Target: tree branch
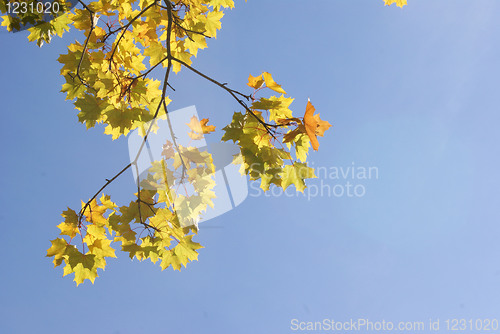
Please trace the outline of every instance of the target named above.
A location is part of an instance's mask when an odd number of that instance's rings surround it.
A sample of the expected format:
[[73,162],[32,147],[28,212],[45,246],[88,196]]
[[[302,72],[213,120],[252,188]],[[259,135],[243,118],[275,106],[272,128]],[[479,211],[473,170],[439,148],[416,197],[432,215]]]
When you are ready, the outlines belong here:
[[83,216],[87,208],[89,208],[90,204],[106,187],[122,174],[132,166],[132,163],[130,163],[119,172],[113,177],[111,179],[107,179],[107,181],[92,197],[89,201],[87,201],[83,208],[80,210],[79,215],[79,227],[80,227],[82,219]]
[[227,84],[221,83],[199,71],[194,68],[183,61],[176,58],[172,56],[172,60],[176,61],[200,76],[213,83],[220,87],[229,93],[241,106],[255,118],[256,118],[258,122],[262,124],[268,133],[275,139],[276,139],[273,128],[277,128],[279,125],[269,124],[265,122],[261,119],[248,107],[244,101],[236,96],[239,95],[249,99],[250,97],[243,94],[227,87]]
[[[109,68],[111,71],[111,64],[115,53],[118,47],[121,40],[128,29],[132,23],[136,21],[139,17],[152,7],[157,4],[157,0],[156,0],[146,7],[139,13],[128,22],[125,26],[121,27],[117,30],[109,33],[108,37],[109,36],[120,30],[124,30],[121,34],[117,41],[115,46],[112,51],[111,55],[109,59]],[[169,25],[171,25],[170,23],[169,21]],[[105,39],[107,38],[106,36]]]

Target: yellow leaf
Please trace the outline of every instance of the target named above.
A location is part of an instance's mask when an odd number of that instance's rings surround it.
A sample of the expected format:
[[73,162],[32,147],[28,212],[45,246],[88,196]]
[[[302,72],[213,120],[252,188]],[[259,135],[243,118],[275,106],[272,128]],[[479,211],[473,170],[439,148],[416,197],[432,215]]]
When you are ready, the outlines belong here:
[[111,240],[107,239],[96,239],[93,243],[88,246],[91,253],[101,257],[116,257],[115,252],[115,250],[110,246]]
[[78,227],[78,217],[75,211],[69,208],[67,209],[69,210],[64,211],[62,215],[65,219],[66,220],[57,226],[61,231],[60,235],[66,235],[70,237],[71,238],[77,236],[75,235],[80,233]]
[[292,165],[288,165],[284,166],[283,171],[281,174],[282,182],[282,186],[284,190],[291,185],[295,185],[296,190],[302,192],[306,187],[304,179],[309,178],[316,178],[316,176],[313,169],[305,164],[296,162]]
[[212,6],[218,10],[222,7],[230,8],[234,8],[234,1],[230,0],[214,0],[210,1],[210,6]]
[[191,36],[184,41],[184,47],[189,50],[191,54],[192,54],[196,57],[197,56],[197,52],[199,49],[203,49],[207,47],[205,36],[204,36],[200,34],[192,34]]
[[402,8],[405,5],[407,5],[407,0],[384,0],[386,6],[389,5],[389,6],[393,4],[394,3],[396,3],[397,6]]
[[247,85],[253,88],[258,89],[264,84],[264,80],[262,78],[262,74],[259,76],[257,76],[255,77],[250,74],[249,76]]
[[114,210],[117,206],[115,203],[110,200],[110,196],[109,195],[105,195],[103,194],[100,199],[101,204],[108,209]]
[[216,34],[217,30],[221,29],[221,24],[220,20],[221,20],[224,14],[223,12],[211,11],[205,16],[202,16],[200,21],[201,21],[205,24],[206,34],[207,36],[212,37],[216,37]]
[[54,257],[54,261],[53,262],[55,267],[59,266],[61,264],[68,244],[66,240],[61,238],[56,238],[58,239],[51,240],[51,246],[47,251],[47,257]]
[[279,93],[286,94],[286,92],[282,89],[280,85],[275,82],[270,73],[266,72],[263,73],[263,74],[265,82],[267,87]]
[[97,276],[97,271],[92,268],[88,268],[86,265],[86,262],[81,262],[83,263],[79,263],[73,268],[72,268],[75,275],[74,281],[76,282],[77,286],[82,283],[83,283],[85,279],[89,279],[92,283],[93,284]]

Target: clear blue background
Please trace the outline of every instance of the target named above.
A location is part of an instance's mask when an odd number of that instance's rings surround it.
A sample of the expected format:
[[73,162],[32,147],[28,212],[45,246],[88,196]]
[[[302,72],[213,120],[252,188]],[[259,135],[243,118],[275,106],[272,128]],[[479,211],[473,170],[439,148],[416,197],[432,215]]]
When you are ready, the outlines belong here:
[[[223,30],[196,59],[196,67],[237,89],[246,90],[247,75],[269,70],[295,100],[291,107],[301,116],[309,96],[322,117],[334,125],[320,141],[320,150],[309,155],[316,167],[377,166],[379,179],[359,182],[367,188],[365,197],[318,197],[309,201],[303,197],[250,197],[235,210],[206,223],[196,240],[205,246],[197,261],[181,272],[164,271],[149,262],[130,261],[124,253],[111,260],[94,285],[87,283],[78,287],[45,257],[66,206],[75,208],[128,162],[127,139],[112,141],[100,128],[89,130],[77,122],[76,112],[60,91],[62,83],[57,58],[78,35],[69,34],[40,49],[26,39],[27,33],[0,34],[1,94],[0,237],[0,333],[291,333],[290,320],[312,321],[366,318],[372,321],[424,321],[427,325],[429,318],[500,318],[499,166],[500,6],[497,0],[411,0],[406,8],[384,7],[382,1],[253,1],[241,2],[223,18]],[[222,129],[240,107],[224,92],[184,70],[171,81],[177,91],[171,95],[173,110],[195,104],[199,113]],[[108,191],[118,204],[129,203],[135,188],[131,172],[121,177]],[[324,183],[333,185],[340,180],[324,179]],[[220,131],[209,140],[218,141]]]

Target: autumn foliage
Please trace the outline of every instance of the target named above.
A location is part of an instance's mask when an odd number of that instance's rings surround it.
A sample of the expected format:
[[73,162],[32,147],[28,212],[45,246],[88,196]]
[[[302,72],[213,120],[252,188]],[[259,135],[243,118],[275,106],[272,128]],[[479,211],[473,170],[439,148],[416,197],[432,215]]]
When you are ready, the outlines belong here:
[[[297,191],[305,191],[306,179],[316,177],[307,163],[309,148],[319,150],[319,140],[331,126],[330,122],[322,120],[310,101],[300,102],[296,113],[289,108],[294,101],[268,71],[248,78],[247,91],[239,91],[195,69],[193,62],[199,51],[207,47],[207,39],[216,38],[225,10],[235,7],[232,0],[101,0],[79,3],[74,9],[69,2],[59,1],[64,11],[45,20],[41,15],[8,13],[8,3],[19,2],[2,0],[0,6],[3,16],[2,25],[12,32],[30,26],[28,39],[40,45],[49,43],[52,37],[73,29],[81,32],[81,39],[68,45],[66,53],[59,56],[64,83],[61,90],[77,111],[78,120],[89,129],[101,124],[106,134],[115,139],[140,129],[145,142],[150,133],[155,130],[155,119],[169,119],[169,93],[172,72],[190,71],[220,87],[221,93],[234,100],[240,111],[234,113],[231,123],[223,128],[222,140],[237,144],[240,150],[233,163],[241,166],[241,171],[266,191],[272,186],[285,189],[293,185]],[[93,283],[100,269],[105,269],[108,258],[115,258],[117,248],[139,261],[147,259],[165,269],[169,267],[179,270],[198,258],[198,250],[203,247],[192,239],[198,233],[197,222],[208,206],[213,206],[213,160],[209,153],[179,145],[174,139],[163,144],[162,160],[153,162],[146,178],[138,181],[137,190],[129,204],[121,205],[114,203],[109,195],[103,193],[107,186],[128,170],[137,167],[137,158],[122,169],[76,209],[67,208],[62,214],[63,222],[58,225],[60,236],[52,241],[47,253],[56,267],[63,264],[63,275],[73,274],[77,285],[88,279]],[[192,118],[189,124],[191,140],[199,140],[217,130],[208,120]],[[174,174],[194,190],[188,194],[168,185],[168,181]],[[402,8],[406,0],[384,0],[386,5],[394,3]]]

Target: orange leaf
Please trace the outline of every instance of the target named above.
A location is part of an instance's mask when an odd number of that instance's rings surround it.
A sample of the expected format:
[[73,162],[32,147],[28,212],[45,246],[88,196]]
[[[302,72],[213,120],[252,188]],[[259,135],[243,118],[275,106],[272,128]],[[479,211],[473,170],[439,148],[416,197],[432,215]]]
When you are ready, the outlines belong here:
[[192,116],[191,120],[190,118],[190,123],[187,123],[188,126],[192,131],[187,134],[193,139],[201,139],[203,138],[203,134],[207,134],[215,131],[216,127],[213,125],[208,125],[206,124],[210,121],[209,120],[208,118],[202,119],[200,122],[196,116]]
[[328,121],[324,121],[320,119],[320,114],[313,115],[315,110],[314,106],[311,103],[309,99],[308,101],[304,118],[304,124],[306,133],[310,139],[313,149],[317,151],[319,147],[319,143],[316,136],[323,136],[325,131],[329,129],[332,125]]
[[318,126],[316,130],[316,134],[317,136],[321,136],[323,137],[325,131],[329,129],[332,125],[327,121],[324,121],[320,119],[320,115],[319,113],[313,116],[318,123]]
[[313,115],[315,110],[314,106],[311,103],[309,99],[308,101],[304,118],[304,123],[306,131],[307,134],[310,139],[313,149],[317,151],[319,147],[319,143],[316,136],[316,130],[318,126],[318,122],[314,117]]
[[168,159],[174,156],[175,152],[173,147],[173,143],[167,140],[166,142],[167,143],[162,146],[163,149],[161,155],[164,156],[165,159]]
[[200,123],[202,128],[203,134],[207,134],[215,131],[216,127],[213,125],[209,125],[208,127],[207,122],[208,124],[209,120],[208,118],[205,118],[200,121]]

